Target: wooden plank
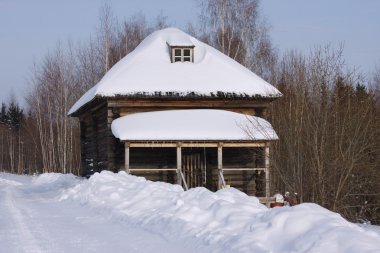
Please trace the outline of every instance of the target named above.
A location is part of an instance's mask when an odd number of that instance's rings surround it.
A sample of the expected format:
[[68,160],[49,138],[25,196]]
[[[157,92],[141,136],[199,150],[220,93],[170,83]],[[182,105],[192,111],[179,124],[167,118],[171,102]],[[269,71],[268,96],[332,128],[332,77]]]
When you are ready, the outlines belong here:
[[152,148],[169,147],[177,147],[177,143],[130,143],[130,147],[148,148]]
[[182,153],[181,144],[179,143],[177,143],[177,183],[180,185],[182,185],[182,177],[183,177],[181,169],[182,169]]
[[217,143],[216,142],[214,143],[204,143],[190,142],[192,143],[180,142],[182,143],[182,147],[190,147],[194,148],[199,147],[201,148],[206,147],[217,147]]
[[129,143],[125,142],[127,143],[124,143],[125,147],[125,170],[129,175],[130,171],[130,150]]
[[202,185],[201,179],[202,169],[201,154],[198,154],[197,156],[197,160],[196,164],[197,164],[195,179],[196,180],[195,183],[195,187],[199,186],[203,186]]
[[222,157],[222,148],[223,144],[221,143],[220,143],[218,145],[218,158],[217,156],[218,164],[218,176],[219,174],[218,181],[218,189],[221,189],[225,187],[226,186],[223,174],[223,167],[222,162],[223,164]]
[[157,172],[162,171],[177,171],[177,168],[163,168],[165,169],[159,168],[155,169],[151,168],[140,168],[136,169],[129,169],[130,172],[137,171],[155,171]]
[[181,169],[180,171],[180,179],[181,177],[183,184],[184,182],[185,190],[188,190],[189,189],[183,174]]
[[[120,107],[120,117],[133,114],[135,113],[150,112],[167,110],[171,110],[174,108],[172,107],[164,107],[160,108],[154,107],[142,107],[144,108],[136,107],[127,107],[129,108],[124,107]],[[224,110],[229,111],[240,113],[253,116],[257,115],[256,111],[259,110],[256,108],[219,108]],[[188,108],[178,107],[177,110],[193,109],[195,108]],[[212,109],[219,109],[217,108],[211,107],[209,108]],[[203,106],[202,109],[204,108]]]
[[228,143],[224,142],[223,145],[223,147],[265,147],[265,142],[252,142],[248,143],[244,142],[234,142]]
[[[156,142],[151,142],[148,141],[144,142],[134,142],[130,144],[132,148],[133,147],[153,147],[151,148],[158,147],[177,147],[177,142],[164,142],[160,143]],[[182,143],[181,147],[217,147],[217,143]]]
[[[162,142],[154,141],[156,142],[148,141],[142,141],[136,142],[130,141],[130,147],[161,147],[177,147],[177,142],[172,141],[174,142]],[[225,147],[265,147],[266,144],[263,142],[257,142],[253,143],[253,142],[248,143],[244,142],[234,142],[228,143],[224,142],[223,145]],[[185,148],[186,147],[202,147],[200,148],[207,147],[218,147],[218,143],[216,142],[187,142],[182,142],[181,146]]]
[[113,107],[124,108],[149,108],[153,109],[161,108],[159,109],[166,108],[178,109],[185,108],[216,108],[214,109],[223,108],[233,108],[237,109],[248,108],[266,108],[273,99],[266,99],[244,98],[235,97],[234,99],[227,99],[219,97],[211,98],[193,98],[187,99],[182,97],[170,98],[161,96],[160,98],[156,98],[152,97],[148,98],[139,98],[130,96],[126,100],[125,98],[115,99],[108,99],[108,106]]
[[265,195],[268,199],[270,195],[270,174],[269,168],[270,164],[269,163],[269,159],[270,153],[269,146],[266,146],[265,149]]
[[264,171],[267,169],[265,168],[227,168],[223,167],[223,171]]

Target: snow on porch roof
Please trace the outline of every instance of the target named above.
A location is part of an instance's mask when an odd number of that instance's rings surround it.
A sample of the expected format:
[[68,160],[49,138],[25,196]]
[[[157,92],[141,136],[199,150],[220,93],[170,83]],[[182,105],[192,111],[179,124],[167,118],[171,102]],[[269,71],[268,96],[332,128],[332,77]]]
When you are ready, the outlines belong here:
[[[164,93],[173,93],[185,96],[189,94],[194,94],[206,96],[219,93],[228,93],[246,96],[274,98],[282,95],[276,88],[237,62],[214,48],[175,28],[167,28],[153,33],[143,40],[135,50],[127,55],[110,69],[101,80],[101,81],[88,91],[73,105],[68,114],[72,114],[96,97],[108,97],[132,95],[142,93],[147,94]],[[171,63],[168,45],[190,45],[194,46],[194,62],[179,62]]]
[[113,121],[111,128],[115,137],[123,141],[172,141],[176,140],[191,141],[238,141],[261,140],[274,140],[278,139],[277,135],[269,122],[261,118],[228,111],[207,109],[199,109],[195,110],[175,110],[137,113],[121,117]]

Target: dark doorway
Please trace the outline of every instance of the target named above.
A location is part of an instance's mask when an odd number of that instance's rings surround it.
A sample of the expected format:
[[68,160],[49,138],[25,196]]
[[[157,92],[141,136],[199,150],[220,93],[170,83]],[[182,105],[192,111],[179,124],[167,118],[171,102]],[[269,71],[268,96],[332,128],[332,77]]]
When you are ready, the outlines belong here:
[[184,174],[184,177],[189,188],[200,187],[205,187],[211,190],[217,190],[217,179],[216,175],[217,163],[217,148],[208,148],[204,147],[202,148],[182,148],[182,170]]

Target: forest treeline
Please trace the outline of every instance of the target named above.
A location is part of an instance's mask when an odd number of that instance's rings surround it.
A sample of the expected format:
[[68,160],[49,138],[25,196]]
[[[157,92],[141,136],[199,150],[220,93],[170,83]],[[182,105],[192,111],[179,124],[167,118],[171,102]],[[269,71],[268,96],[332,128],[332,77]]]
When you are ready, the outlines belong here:
[[[380,67],[369,76],[347,68],[344,60],[343,49],[323,45],[310,50],[310,54],[303,54],[295,50],[279,55],[270,39],[268,25],[259,13],[259,2],[255,0],[204,0],[200,6],[201,13],[198,20],[188,25],[187,32],[216,48],[245,66],[274,85],[283,93],[283,97],[272,103],[268,117],[279,136],[279,140],[273,144],[272,163],[271,192],[297,192],[301,202],[314,202],[339,213],[353,221],[369,221],[380,224]],[[109,4],[105,4],[101,9],[98,28],[88,41],[79,44],[71,42],[61,43],[33,66],[28,82],[29,91],[25,94],[27,108],[21,108],[14,99],[2,104],[0,119],[0,170],[19,174],[28,173],[57,172],[79,174],[80,161],[79,120],[67,116],[68,110],[82,94],[98,82],[112,66],[130,52],[152,31],[170,26],[165,16],[159,15],[154,22],[148,22],[143,14],[139,13],[124,21],[116,19]]]

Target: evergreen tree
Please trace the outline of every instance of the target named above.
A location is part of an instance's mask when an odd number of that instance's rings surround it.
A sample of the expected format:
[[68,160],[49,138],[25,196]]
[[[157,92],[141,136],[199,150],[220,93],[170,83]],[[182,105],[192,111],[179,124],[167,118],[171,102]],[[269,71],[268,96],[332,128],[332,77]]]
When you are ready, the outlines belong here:
[[6,118],[8,126],[13,129],[19,130],[22,121],[24,117],[23,111],[18,104],[12,101],[9,106],[6,114]]
[[7,124],[7,120],[8,116],[7,113],[7,107],[4,102],[3,104],[2,102],[0,113],[0,124]]

